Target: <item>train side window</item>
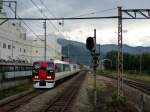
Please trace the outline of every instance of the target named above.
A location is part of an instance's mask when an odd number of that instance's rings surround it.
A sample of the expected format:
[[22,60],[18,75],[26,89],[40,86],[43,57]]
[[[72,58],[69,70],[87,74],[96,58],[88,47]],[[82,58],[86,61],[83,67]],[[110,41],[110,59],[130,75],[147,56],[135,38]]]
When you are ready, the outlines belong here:
[[55,66],[56,69],[56,72],[62,72],[62,64],[56,64],[56,68]]
[[70,65],[67,65],[67,71],[71,71]]
[[70,71],[70,66],[67,64],[63,64],[63,71]]
[[73,64],[73,69],[76,70],[77,69],[75,64],[74,66]]

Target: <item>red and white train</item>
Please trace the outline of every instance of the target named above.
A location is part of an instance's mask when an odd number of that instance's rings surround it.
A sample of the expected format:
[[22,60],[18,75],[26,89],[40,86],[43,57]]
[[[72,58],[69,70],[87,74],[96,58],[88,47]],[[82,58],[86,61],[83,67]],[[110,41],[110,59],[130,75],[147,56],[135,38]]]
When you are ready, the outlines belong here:
[[76,64],[70,64],[70,63],[58,60],[52,60],[50,61],[38,61],[33,63],[33,79],[32,77],[33,81],[33,84],[34,88],[53,88],[55,84],[55,82],[59,80],[72,75],[80,71],[79,66]]

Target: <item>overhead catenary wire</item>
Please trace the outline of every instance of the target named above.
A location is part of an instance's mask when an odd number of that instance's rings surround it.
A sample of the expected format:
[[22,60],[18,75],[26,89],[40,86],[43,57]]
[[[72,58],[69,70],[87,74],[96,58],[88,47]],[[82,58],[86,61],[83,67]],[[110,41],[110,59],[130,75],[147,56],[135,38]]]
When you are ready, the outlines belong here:
[[[32,3],[39,11],[44,17],[47,17],[42,11],[38,5],[37,7],[37,4],[32,0],[30,0]],[[56,30],[59,32],[60,32],[58,28],[50,21],[48,21],[54,28]],[[46,8],[49,12],[50,13],[49,9],[45,6],[43,2],[41,1],[40,1],[44,6],[45,7],[46,7]],[[60,53],[57,51],[55,50],[57,49],[54,49],[56,53],[57,52]],[[55,17],[54,14],[53,16]],[[45,21],[46,21],[46,20],[45,19]],[[47,45],[46,44],[46,46],[47,46]]]
[[56,17],[48,7],[44,4],[43,0],[40,0],[41,4],[45,7],[50,15],[52,15],[55,19]]
[[[11,20],[87,20],[100,19],[118,19],[118,16],[101,16],[103,17],[99,16],[94,16],[92,17],[81,17],[75,18],[77,17],[73,18],[72,17],[70,18],[63,18],[65,17],[61,18],[63,17],[59,18],[8,18],[6,17],[0,18],[0,20],[8,19]],[[122,18],[125,19],[132,19],[130,18]],[[142,18],[137,18],[140,19],[144,19]]]
[[[22,21],[25,25],[35,36],[41,40],[39,36],[37,35],[36,34],[25,21],[21,19]],[[15,12],[10,6],[10,8],[14,14],[14,12]],[[19,18],[21,17],[19,15],[15,15]]]
[[[32,0],[30,0],[32,4],[36,7],[43,16],[47,18],[47,16],[43,13],[39,7],[40,6],[36,6],[38,5]],[[59,32],[59,30],[51,21],[47,21],[53,26],[53,28]]]
[[103,10],[88,12],[90,13],[86,13],[75,16],[73,16],[73,18],[78,17],[84,16],[91,15],[98,13],[101,13],[111,11],[116,9],[118,8],[111,8]]
[[[30,27],[23,19],[22,21],[25,25],[25,27],[26,25],[28,29],[38,38],[42,41],[42,40]],[[10,6],[10,8],[14,13],[14,11]],[[52,49],[56,50],[56,49],[51,46]],[[17,15],[18,18],[21,18],[19,17],[21,16]],[[39,48],[43,48],[45,47],[41,47]],[[59,53],[58,50],[57,53]],[[47,46],[49,46],[48,44]]]
[[[41,3],[45,8],[50,15],[53,15],[51,16],[55,18],[57,17],[53,14],[55,13],[51,13],[53,12],[47,7],[43,1],[44,0],[40,0]],[[60,30],[56,30],[62,35],[63,35]],[[58,25],[59,23],[59,21],[57,20]]]

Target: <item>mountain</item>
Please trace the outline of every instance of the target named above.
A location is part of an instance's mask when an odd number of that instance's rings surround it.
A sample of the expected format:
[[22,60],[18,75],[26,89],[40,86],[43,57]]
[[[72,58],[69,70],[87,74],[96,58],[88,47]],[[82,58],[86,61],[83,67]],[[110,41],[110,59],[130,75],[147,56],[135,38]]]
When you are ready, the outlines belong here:
[[68,56],[69,53],[69,57],[73,60],[74,60],[83,64],[89,65],[91,62],[91,58],[90,53],[86,48],[85,44],[83,43],[78,42],[69,40],[62,39],[58,39],[58,43],[62,45],[62,53],[64,56]]
[[[70,40],[62,39],[64,38],[60,38],[59,37],[58,42],[62,47],[62,53],[64,56],[68,56],[69,53],[69,57],[73,60],[77,61],[83,64],[89,65],[91,62],[91,58],[90,53],[86,48],[85,44],[80,42]],[[143,46],[132,47],[127,45],[123,45],[123,51],[131,54],[149,53],[150,53],[150,47],[141,47]],[[101,57],[103,57],[109,52],[113,50],[117,50],[118,48],[118,46],[114,44],[104,44],[106,45],[101,45],[100,47],[100,51]],[[97,44],[97,52],[99,52],[99,47]]]

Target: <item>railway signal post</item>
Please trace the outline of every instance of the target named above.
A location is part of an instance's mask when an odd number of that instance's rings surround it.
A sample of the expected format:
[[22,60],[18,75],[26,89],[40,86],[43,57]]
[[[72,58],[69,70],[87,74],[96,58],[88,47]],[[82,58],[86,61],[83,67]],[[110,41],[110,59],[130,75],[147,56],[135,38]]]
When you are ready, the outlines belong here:
[[94,78],[94,87],[93,91],[94,95],[94,111],[96,112],[97,97],[96,82],[96,71],[98,58],[96,54],[96,29],[94,29],[94,37],[88,37],[86,41],[86,47],[91,53],[93,60],[93,64]]
[[118,80],[117,84],[118,88],[117,86],[118,89],[118,93],[117,91],[118,95],[118,98],[120,98],[120,96],[123,96],[123,51],[122,44],[123,46],[122,41],[123,43],[122,38],[122,11],[121,13],[122,8],[120,7],[118,7]]

